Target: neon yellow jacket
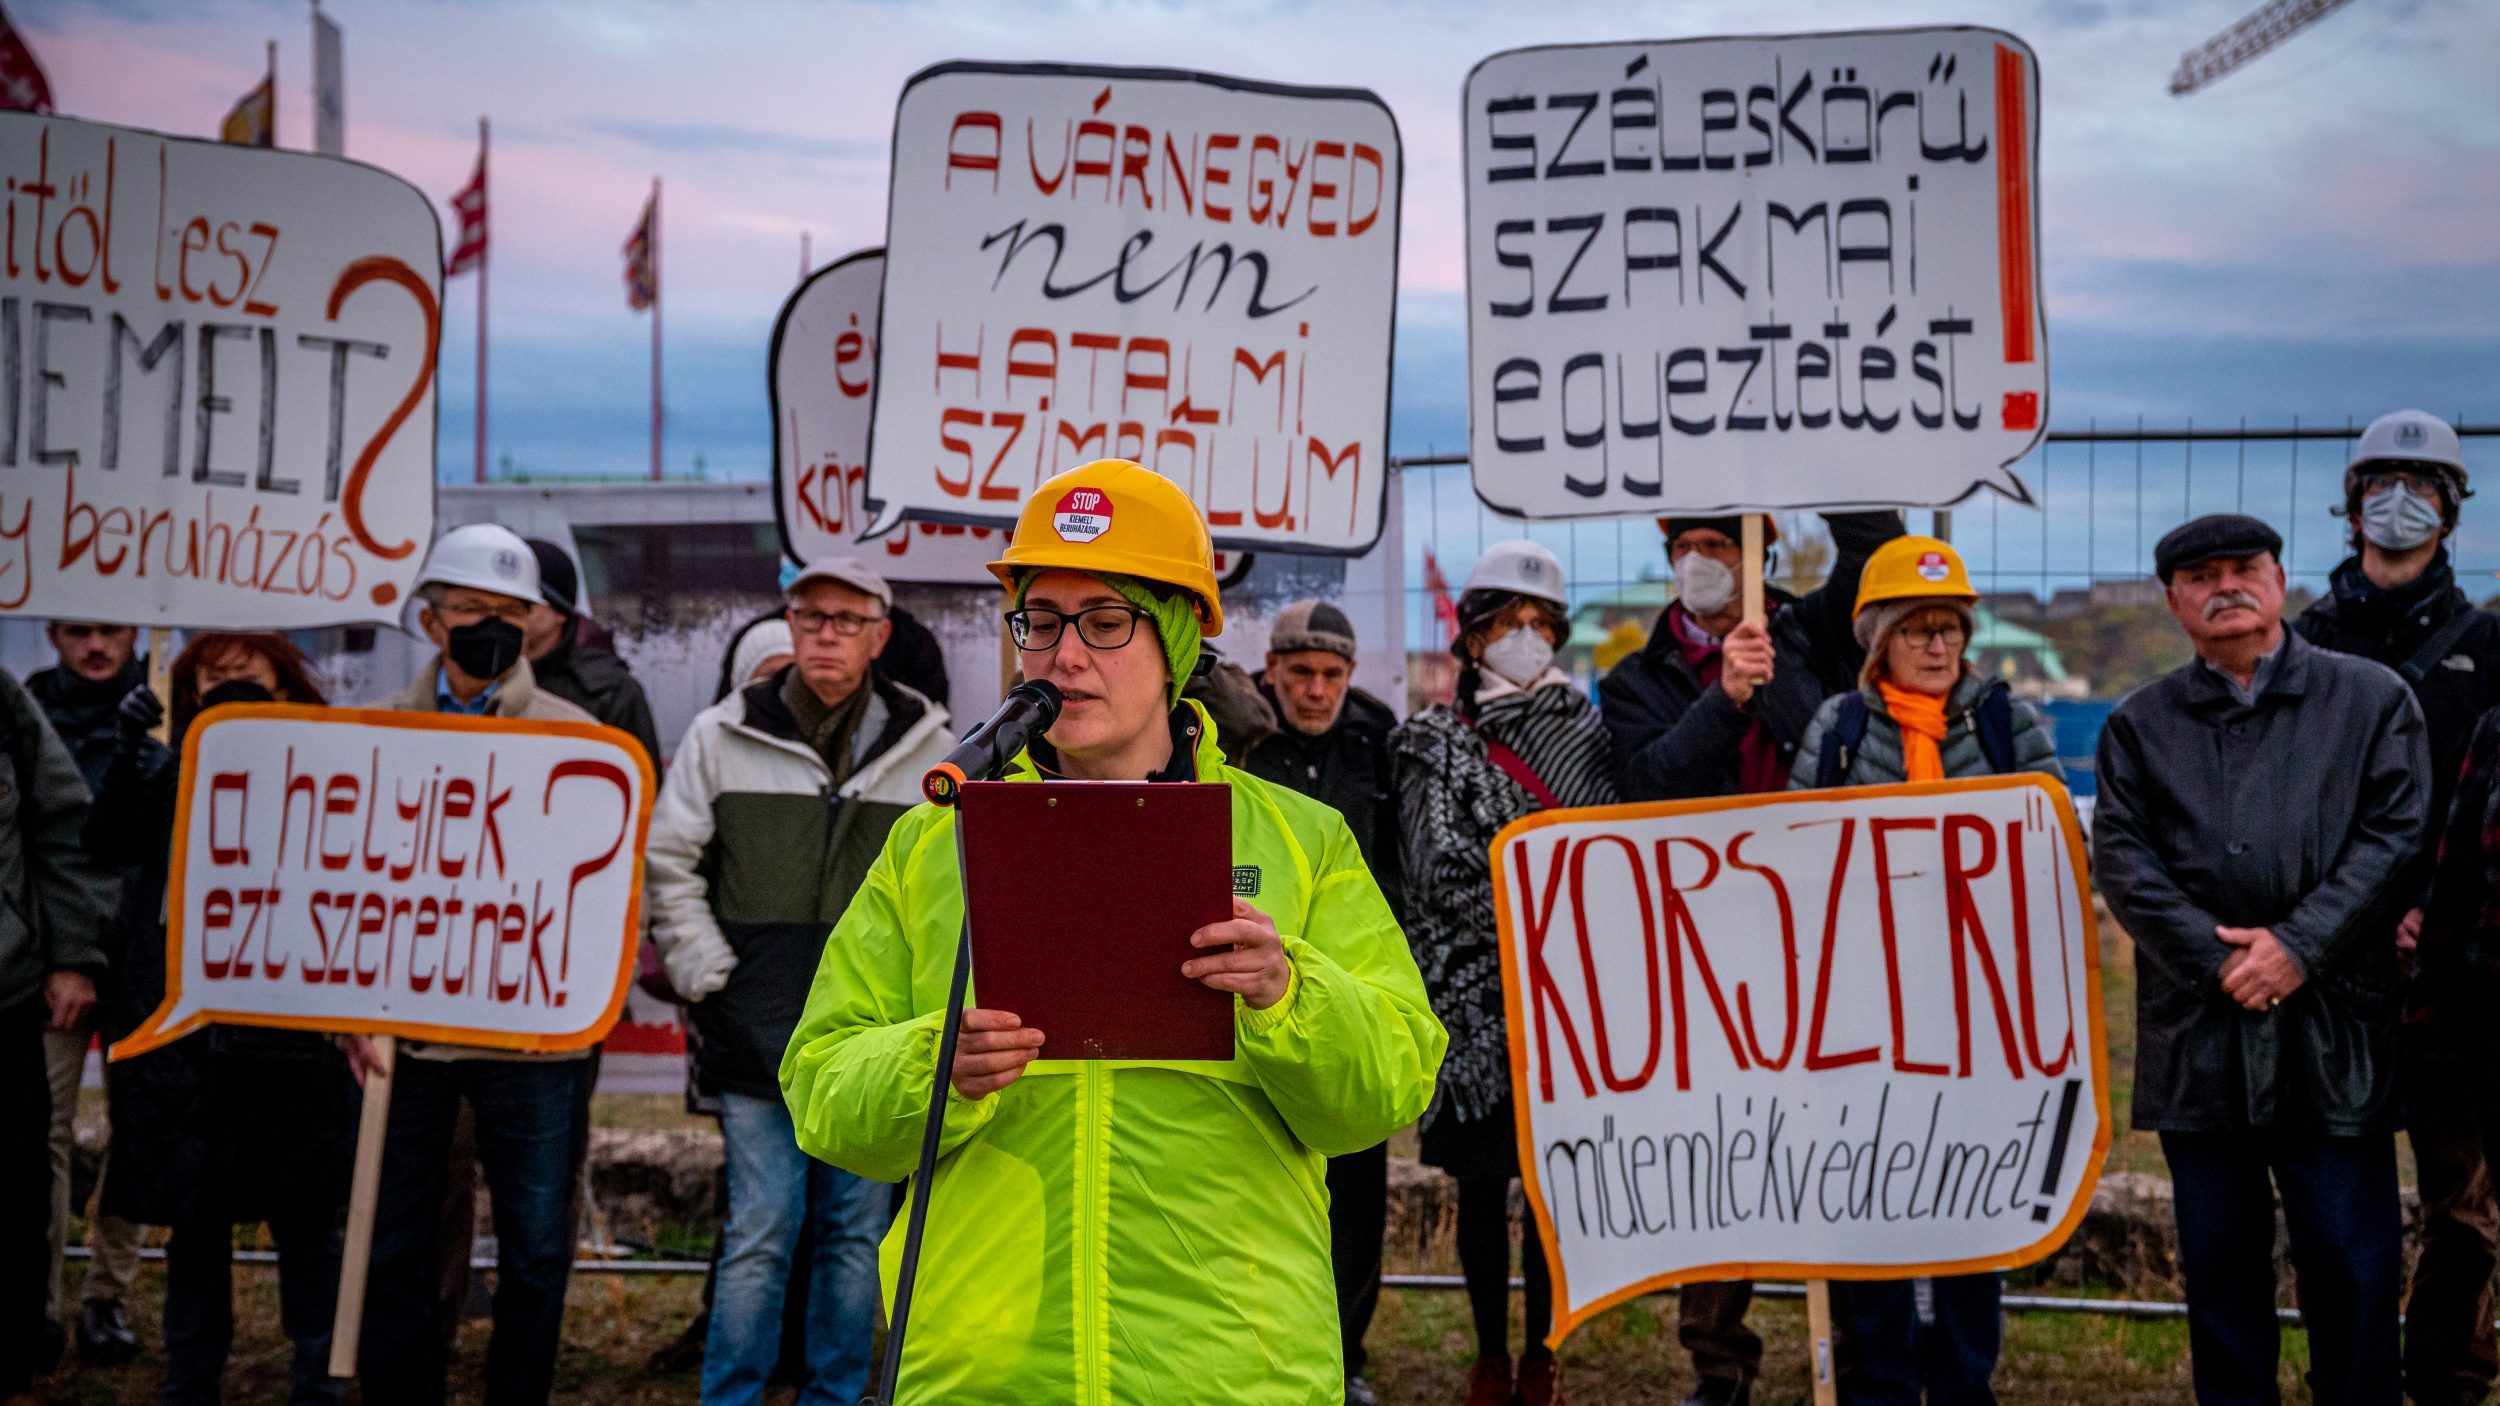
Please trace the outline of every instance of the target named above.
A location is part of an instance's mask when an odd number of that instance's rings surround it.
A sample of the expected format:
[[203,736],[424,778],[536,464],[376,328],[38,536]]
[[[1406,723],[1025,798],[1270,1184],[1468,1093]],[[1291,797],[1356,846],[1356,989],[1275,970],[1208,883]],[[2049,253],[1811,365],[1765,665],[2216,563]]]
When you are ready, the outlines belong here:
[[[1294,972],[1285,998],[1263,1012],[1237,1002],[1235,1060],[1162,1064],[1036,1060],[1018,1082],[982,1100],[950,1099],[901,1375],[903,1402],[1018,1406],[1204,1402],[1336,1406],[1343,1394],[1323,1157],[1372,1147],[1419,1116],[1430,1099],[1446,1042],[1403,937],[1340,815],[1326,806],[1225,765],[1201,709],[1196,774],[1231,783],[1234,862],[1262,871],[1254,903],[1275,921]],[[831,938],[779,1075],[805,1151],[861,1176],[900,1181],[915,1170],[962,909],[952,811],[924,805],[903,816]],[[889,1305],[905,1222],[898,1217],[880,1258]],[[1018,756],[1007,779],[1037,780],[1030,757]],[[1127,870],[1134,882],[1154,882],[1149,861]]]

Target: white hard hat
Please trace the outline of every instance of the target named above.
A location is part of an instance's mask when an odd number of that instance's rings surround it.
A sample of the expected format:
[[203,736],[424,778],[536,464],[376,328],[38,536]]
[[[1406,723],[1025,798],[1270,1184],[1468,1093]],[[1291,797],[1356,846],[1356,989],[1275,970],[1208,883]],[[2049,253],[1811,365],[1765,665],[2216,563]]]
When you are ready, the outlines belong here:
[[2408,461],[2444,466],[2463,474],[2464,467],[2459,436],[2451,426],[2441,418],[2419,409],[2402,409],[2380,416],[2367,427],[2356,444],[2347,467],[2377,461]]
[[419,589],[430,584],[468,587],[521,599],[532,604],[544,603],[535,553],[516,533],[495,524],[472,524],[451,529],[433,544],[418,580]]
[[1566,611],[1569,607],[1562,565],[1551,551],[1533,540],[1519,539],[1492,544],[1478,559],[1465,582],[1462,595],[1481,590],[1503,591],[1547,601]]

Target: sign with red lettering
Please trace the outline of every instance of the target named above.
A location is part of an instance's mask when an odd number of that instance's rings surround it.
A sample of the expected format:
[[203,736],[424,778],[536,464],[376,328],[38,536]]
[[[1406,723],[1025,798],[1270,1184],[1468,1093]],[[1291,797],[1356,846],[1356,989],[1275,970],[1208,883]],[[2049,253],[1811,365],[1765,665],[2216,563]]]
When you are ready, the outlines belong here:
[[890,581],[995,586],[985,564],[1001,556],[1009,534],[1002,529],[932,522],[897,525],[870,541],[859,540],[872,521],[866,505],[869,424],[876,379],[879,300],[885,266],[884,251],[866,249],[813,273],[784,305],[773,338],[771,383],[775,444],[776,507],[785,553],[800,563],[840,554],[866,558]]
[[222,707],[203,715],[185,737],[167,909],[166,996],[158,1011],[112,1050],[115,1059],[153,1049],[211,1022],[350,1033],[384,1033],[442,1042],[554,1053],[595,1044],[623,1011],[640,922],[643,850],[655,782],[646,756],[625,732],[589,724],[270,704]]
[[901,519],[1010,525],[1028,493],[1053,474],[1097,458],[1132,458],[1180,483],[1206,514],[1216,542],[1237,548],[1359,555],[1382,531],[1402,157],[1395,121],[1368,90],[1286,87],[1175,70],[951,63],[924,70],[907,84],[897,110],[880,352],[893,375],[878,378],[868,485],[878,531]]
[[1619,1301],[1666,1285],[1741,1278],[1900,1278],[2009,1268],[2043,1258],[2068,1238],[2088,1207],[2110,1136],[2100,974],[2083,841],[2063,786],[2028,775],[1538,813],[1506,827],[1492,847],[1521,1168],[1554,1275],[1557,1345],[1574,1327]]
[[439,229],[430,201],[398,177],[342,159],[189,140],[62,118],[0,112],[0,163],[7,163],[7,220],[0,223],[0,522],[0,612],[139,625],[262,629],[398,621],[434,528],[435,362],[442,274]]
[[1479,498],[1500,512],[1535,519],[1842,507],[1946,506],[1987,488],[2028,504],[2030,493],[2011,469],[2044,435],[2048,382],[2038,243],[2038,62],[2020,38],[1983,27],[1934,27],[1891,31],[1534,47],[1493,54],[1469,73],[1463,98],[1472,474]]

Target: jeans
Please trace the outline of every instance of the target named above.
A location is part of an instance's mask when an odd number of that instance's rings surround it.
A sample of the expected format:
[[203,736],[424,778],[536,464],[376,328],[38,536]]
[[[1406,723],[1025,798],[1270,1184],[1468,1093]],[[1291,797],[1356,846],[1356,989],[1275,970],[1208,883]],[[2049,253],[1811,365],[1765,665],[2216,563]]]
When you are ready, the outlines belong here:
[[2275,1315],[2274,1196],[2279,1190],[2311,1353],[2310,1383],[2317,1406],[2396,1405],[2402,1393],[2398,1319],[2402,1271],[2402,1230],[2392,1135],[2347,1137],[2260,1130],[2240,1133],[2161,1133],[2162,1146],[2171,1169],[2191,1337],[2192,1373],[2197,1400],[2205,1406],[2269,1406],[2278,1401],[2279,1326]]
[[[214,1406],[223,1399],[222,1381],[232,1341],[232,1226],[221,1219],[176,1226],[168,1245],[163,1323],[166,1367],[163,1400],[167,1406]],[[340,1257],[330,1213],[318,1213],[268,1222],[277,1248],[281,1326],[293,1345],[288,1402],[293,1406],[324,1406],[344,1400],[344,1382],[328,1372]]]
[[473,1111],[478,1159],[489,1190],[498,1252],[493,1328],[485,1366],[484,1401],[490,1406],[536,1406],[550,1398],[574,1247],[574,1168],[587,1138],[587,1086],[593,1066],[584,1058],[440,1060],[404,1056],[394,1065],[358,1370],[367,1406],[442,1402],[445,1394],[446,1350],[438,1319],[440,1225],[453,1121],[463,1099]]
[[1368,1363],[1364,1340],[1379,1300],[1387,1208],[1387,1145],[1328,1159],[1326,1173],[1332,1241],[1332,1267],[1339,1313],[1345,1376],[1350,1379],[1362,1376]]
[[48,1226],[52,1170],[48,1145],[51,1103],[42,1039],[48,1009],[39,993],[0,1011],[0,1400],[19,1391],[50,1362],[38,1361],[46,1338],[44,1311],[49,1265]]
[[1964,1406],[1994,1406],[1991,1380],[2001,1347],[2000,1274],[1986,1273],[1928,1279],[1931,1313],[1922,1321],[1916,1280],[1834,1282],[1831,1287],[1839,1359],[1837,1386],[1846,1406]]
[[704,1406],[741,1406],[759,1401],[778,1357],[792,1256],[803,1235],[811,1241],[805,1342],[806,1378],[797,1396],[797,1406],[852,1406],[866,1390],[878,1290],[876,1249],[892,1214],[890,1188],[817,1162],[796,1146],[794,1124],[783,1100],[724,1092],[720,1112],[730,1204],[715,1276],[700,1388]]

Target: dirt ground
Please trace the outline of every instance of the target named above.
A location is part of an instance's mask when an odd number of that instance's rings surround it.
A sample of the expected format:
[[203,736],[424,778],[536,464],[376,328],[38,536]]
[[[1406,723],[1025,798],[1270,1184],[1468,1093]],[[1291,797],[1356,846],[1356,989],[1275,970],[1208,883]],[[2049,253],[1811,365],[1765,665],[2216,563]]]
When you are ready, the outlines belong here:
[[[2185,1400],[2188,1392],[2185,1324],[2033,1313],[2009,1315],[1997,1389],[2004,1406],[2143,1406]],[[587,1406],[656,1406],[697,1401],[695,1373],[650,1371],[652,1355],[678,1335],[697,1307],[698,1283],[690,1277],[583,1275],[573,1281],[555,1400]],[[1679,1403],[1692,1380],[1674,1340],[1671,1295],[1625,1305],[1590,1325],[1563,1349],[1568,1399],[1581,1406]],[[1403,1406],[1455,1406],[1462,1393],[1473,1342],[1462,1296],[1446,1292],[1392,1291],[1384,1295],[1371,1337],[1374,1381],[1384,1401]],[[274,1272],[258,1267],[238,1269],[238,1325],[226,1396],[239,1404],[283,1401],[289,1348],[278,1331]],[[64,1369],[35,1393],[45,1406],[156,1402],[162,1379],[155,1306],[161,1301],[162,1277],[152,1268],[144,1275],[133,1324],[150,1348],[137,1362],[113,1370]],[[1801,1303],[1759,1302],[1751,1320],[1767,1341],[1765,1378],[1754,1399],[1764,1406],[1800,1406],[1808,1400]],[[476,1321],[463,1329],[454,1366],[452,1400],[479,1400],[488,1324]],[[2296,1373],[2306,1348],[2299,1332],[2286,1332],[2285,1401],[2307,1402]]]

